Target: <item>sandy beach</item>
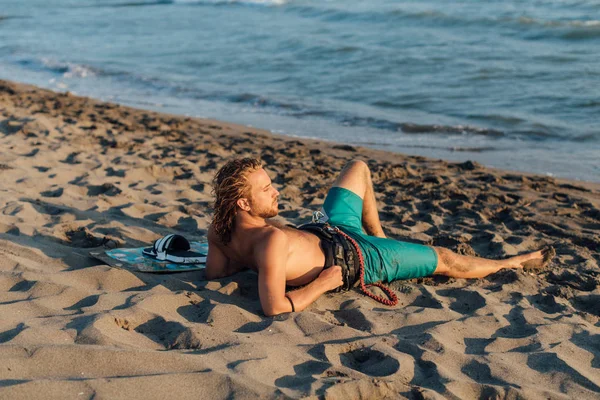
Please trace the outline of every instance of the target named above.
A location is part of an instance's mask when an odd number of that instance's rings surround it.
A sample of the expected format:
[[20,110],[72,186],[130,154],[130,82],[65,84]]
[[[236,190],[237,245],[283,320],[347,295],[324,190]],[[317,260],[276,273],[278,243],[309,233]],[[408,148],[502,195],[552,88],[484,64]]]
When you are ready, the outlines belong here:
[[[0,399],[128,398],[229,399],[280,398],[339,399],[424,398],[591,399],[600,397],[600,185],[486,168],[475,162],[456,163],[332,143],[289,138],[234,124],[145,111],[0,80]],[[280,219],[291,224],[305,223],[322,204],[327,190],[345,163],[358,157],[371,166],[383,227],[389,238],[451,248],[461,253],[499,259],[553,245],[558,255],[547,269],[538,273],[504,270],[481,280],[431,278],[391,283],[400,300],[398,307],[383,306],[355,291],[323,295],[307,311],[268,318],[263,316],[257,294],[256,273],[247,272],[217,281],[206,281],[203,272],[155,275],[112,268],[88,256],[92,249],[145,246],[167,233],[179,233],[191,240],[203,240],[210,222],[212,198],[210,182],[217,169],[233,156],[261,157],[280,194]]]

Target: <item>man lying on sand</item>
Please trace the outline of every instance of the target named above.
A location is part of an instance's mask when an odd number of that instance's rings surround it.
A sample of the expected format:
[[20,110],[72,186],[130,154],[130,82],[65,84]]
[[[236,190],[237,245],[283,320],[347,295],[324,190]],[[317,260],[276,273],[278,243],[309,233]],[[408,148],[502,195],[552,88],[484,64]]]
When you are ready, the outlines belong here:
[[[263,311],[268,316],[303,310],[322,294],[341,287],[347,289],[358,283],[364,290],[365,284],[421,277],[439,274],[457,278],[481,278],[505,268],[544,268],[555,254],[552,247],[503,260],[494,260],[457,254],[448,249],[404,242],[386,238],[379,219],[370,171],[366,163],[352,160],[343,170],[328,193],[316,225],[312,224],[298,228],[287,226],[268,220],[278,214],[278,193],[260,162],[251,158],[231,160],[216,173],[213,183],[216,197],[213,220],[208,233],[209,251],[205,270],[207,279],[222,278],[248,268],[258,272],[259,297]],[[389,291],[392,301],[379,300],[388,304],[393,304],[394,295]],[[285,287],[301,287],[287,293]]]

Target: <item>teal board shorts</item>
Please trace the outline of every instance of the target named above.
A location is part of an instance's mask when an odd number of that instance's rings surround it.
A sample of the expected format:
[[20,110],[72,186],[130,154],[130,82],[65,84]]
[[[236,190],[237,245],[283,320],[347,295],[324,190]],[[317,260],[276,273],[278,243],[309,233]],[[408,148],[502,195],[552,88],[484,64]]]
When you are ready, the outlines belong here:
[[362,221],[363,200],[355,193],[347,189],[339,187],[332,187],[328,193],[321,211],[325,214],[324,220],[332,226],[336,226],[357,241],[361,249],[365,263],[365,283],[388,282],[395,280],[423,277],[432,275],[437,266],[438,260],[437,254],[432,247],[418,244],[399,241],[393,239],[370,236],[363,232]]

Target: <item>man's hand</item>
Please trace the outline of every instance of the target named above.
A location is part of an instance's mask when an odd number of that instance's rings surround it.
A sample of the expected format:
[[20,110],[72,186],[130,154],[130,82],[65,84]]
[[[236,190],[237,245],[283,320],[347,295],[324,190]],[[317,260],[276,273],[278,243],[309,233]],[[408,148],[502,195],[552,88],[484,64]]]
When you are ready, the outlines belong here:
[[322,280],[328,289],[327,291],[335,289],[344,284],[343,283],[342,269],[339,265],[335,265],[323,270],[320,274],[318,279]]

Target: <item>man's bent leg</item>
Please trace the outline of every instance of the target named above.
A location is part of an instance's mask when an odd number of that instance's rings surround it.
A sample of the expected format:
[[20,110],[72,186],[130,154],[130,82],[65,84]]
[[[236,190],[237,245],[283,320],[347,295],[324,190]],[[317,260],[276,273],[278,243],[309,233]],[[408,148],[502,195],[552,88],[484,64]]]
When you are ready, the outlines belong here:
[[368,165],[364,161],[354,160],[346,165],[332,186],[336,187],[340,187],[351,191],[363,199],[362,220],[362,225],[367,235],[386,238],[382,228],[378,213],[371,175]]
[[542,250],[501,260],[492,260],[478,257],[461,255],[455,253],[448,249],[437,247],[433,247],[438,256],[438,264],[434,273],[457,278],[482,278],[498,271],[504,268],[510,268],[514,269],[528,267],[526,266],[534,264],[541,268],[545,268],[555,253],[551,247],[551,250]]

